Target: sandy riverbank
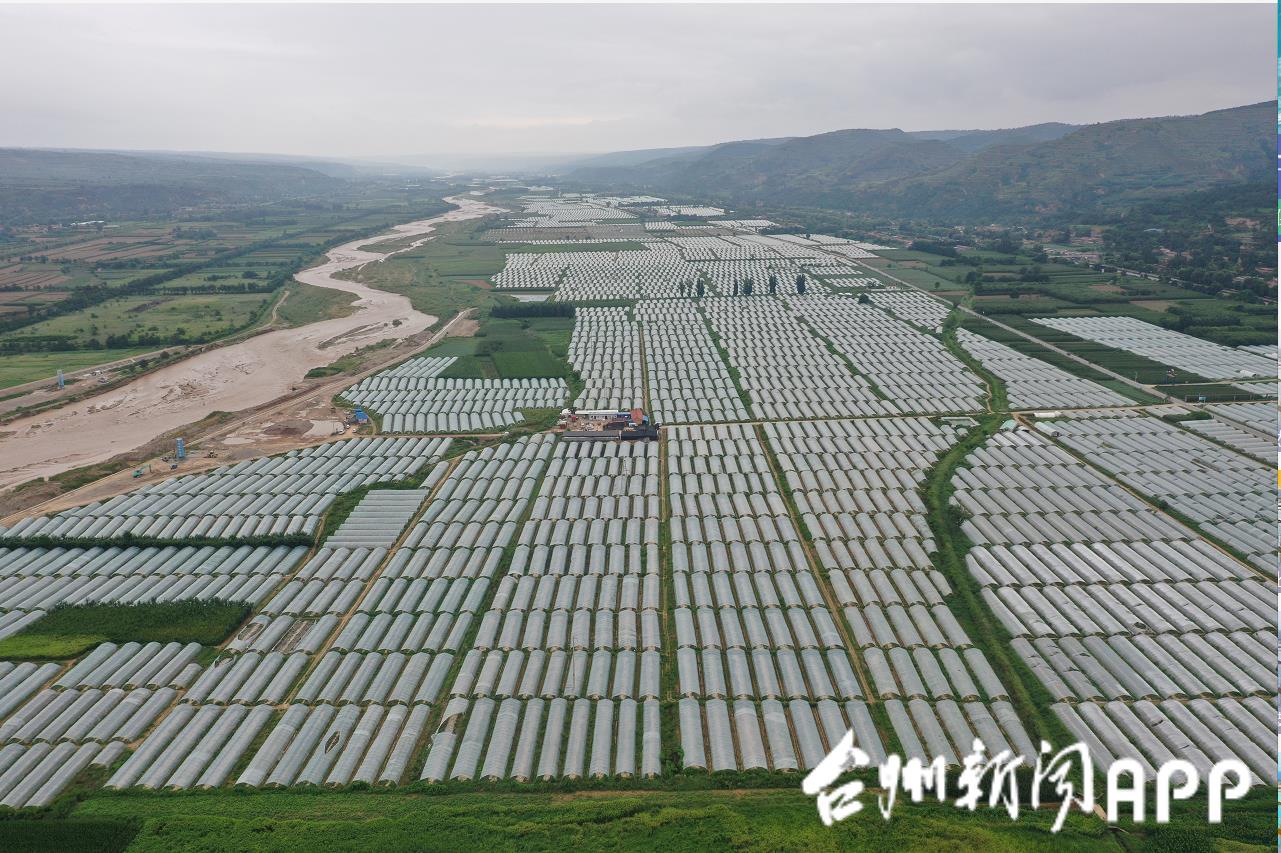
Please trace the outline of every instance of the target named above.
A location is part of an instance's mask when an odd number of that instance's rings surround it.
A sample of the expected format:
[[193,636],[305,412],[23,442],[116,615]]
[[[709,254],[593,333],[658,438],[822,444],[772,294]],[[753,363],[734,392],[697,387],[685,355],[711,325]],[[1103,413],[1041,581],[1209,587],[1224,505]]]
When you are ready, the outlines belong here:
[[[141,446],[163,434],[199,420],[216,411],[236,412],[266,403],[286,393],[313,368],[323,366],[359,348],[386,339],[402,339],[426,330],[439,319],[415,310],[407,297],[334,277],[337,273],[389,257],[385,254],[359,249],[380,239],[366,237],[329,250],[326,261],[295,275],[300,282],[352,293],[356,310],[350,315],[295,328],[271,331],[229,346],[217,348],[142,377],[118,389],[6,425],[0,441],[0,488],[102,461]],[[480,217],[496,209],[466,195],[447,199],[459,208],[440,216],[396,226],[385,239],[419,235],[426,241],[439,223]]]

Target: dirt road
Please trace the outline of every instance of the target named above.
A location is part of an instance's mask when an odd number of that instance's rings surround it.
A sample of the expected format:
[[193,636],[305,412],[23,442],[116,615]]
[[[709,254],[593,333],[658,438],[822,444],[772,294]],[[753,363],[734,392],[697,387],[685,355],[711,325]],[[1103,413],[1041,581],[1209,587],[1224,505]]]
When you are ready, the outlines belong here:
[[[386,339],[401,339],[423,332],[438,320],[414,309],[406,297],[333,277],[339,272],[382,260],[390,255],[359,249],[380,239],[365,238],[330,249],[325,262],[295,275],[300,282],[352,293],[356,309],[353,314],[292,329],[274,330],[228,346],[214,349],[142,377],[118,389],[51,411],[9,423],[0,436],[0,489],[104,460],[142,446],[163,434],[199,420],[216,411],[237,412],[266,403],[285,394],[313,368],[323,366],[359,348]],[[384,239],[423,235],[400,252],[428,239],[439,223],[479,217],[498,210],[467,195],[447,199],[459,207],[440,216],[396,226]]]

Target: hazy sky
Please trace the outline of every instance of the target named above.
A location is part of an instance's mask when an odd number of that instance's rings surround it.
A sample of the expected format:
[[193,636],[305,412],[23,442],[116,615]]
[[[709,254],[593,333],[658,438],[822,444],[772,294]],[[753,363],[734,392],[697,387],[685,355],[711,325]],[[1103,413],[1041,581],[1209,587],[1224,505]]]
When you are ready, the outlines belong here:
[[334,6],[0,6],[0,145],[272,152],[329,156],[394,156],[457,152],[581,152],[709,143],[742,138],[807,134],[849,127],[994,128],[1048,121],[1082,123],[1127,117],[1193,113],[1275,97],[1275,5],[893,6]]

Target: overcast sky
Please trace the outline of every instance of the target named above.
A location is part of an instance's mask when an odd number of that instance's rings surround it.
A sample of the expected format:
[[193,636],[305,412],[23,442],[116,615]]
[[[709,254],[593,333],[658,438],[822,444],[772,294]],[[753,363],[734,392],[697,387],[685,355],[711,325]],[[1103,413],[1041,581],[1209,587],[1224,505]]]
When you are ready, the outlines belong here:
[[1275,5],[1140,6],[728,6],[0,6],[0,145],[258,152],[357,157],[469,153],[584,152],[699,144],[746,138],[806,134],[851,127],[920,129],[1008,127],[1046,121],[1084,123],[1127,117],[1196,113],[1275,97]]

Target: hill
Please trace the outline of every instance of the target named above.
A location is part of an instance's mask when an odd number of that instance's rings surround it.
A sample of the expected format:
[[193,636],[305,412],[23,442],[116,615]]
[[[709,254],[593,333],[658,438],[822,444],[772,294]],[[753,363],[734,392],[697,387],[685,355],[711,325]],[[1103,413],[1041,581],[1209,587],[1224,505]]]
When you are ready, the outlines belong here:
[[680,195],[693,195],[741,207],[754,205],[823,207],[878,215],[923,217],[956,221],[1046,218],[1123,206],[1155,198],[1264,179],[1274,169],[1272,127],[1277,103],[1267,102],[1194,116],[1122,120],[1080,127],[1057,123],[990,131],[954,131],[848,130],[768,142],[736,142],[634,165],[575,169],[566,178],[573,182]]
[[180,209],[252,204],[322,194],[346,184],[315,169],[287,163],[249,162],[188,155],[0,148],[0,224],[13,225],[80,220],[135,218],[170,214]]
[[1084,127],[1059,139],[1028,145],[988,147],[938,172],[908,177],[891,184],[844,193],[838,187],[818,201],[824,205],[866,207],[884,213],[952,219],[999,219],[1049,217],[1115,209],[1158,198],[1268,179],[1276,165],[1272,123],[1276,114],[1275,101],[1192,116],[1115,121]]

